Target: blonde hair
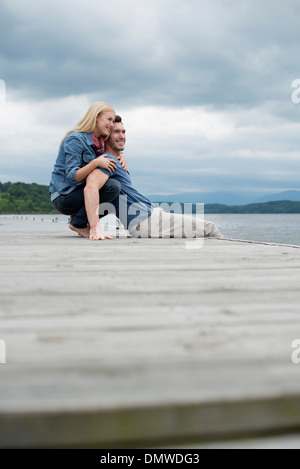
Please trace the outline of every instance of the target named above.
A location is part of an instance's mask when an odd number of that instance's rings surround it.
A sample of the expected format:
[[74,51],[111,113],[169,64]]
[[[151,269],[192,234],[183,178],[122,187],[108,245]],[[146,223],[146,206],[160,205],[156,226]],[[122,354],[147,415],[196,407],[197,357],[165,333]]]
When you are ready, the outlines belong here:
[[93,132],[95,128],[96,124],[97,117],[102,113],[107,112],[113,112],[115,115],[115,110],[109,105],[103,102],[94,102],[90,107],[83,118],[81,120],[76,127],[68,131],[64,136],[60,143],[60,147],[61,146],[66,137],[73,131],[82,132]]

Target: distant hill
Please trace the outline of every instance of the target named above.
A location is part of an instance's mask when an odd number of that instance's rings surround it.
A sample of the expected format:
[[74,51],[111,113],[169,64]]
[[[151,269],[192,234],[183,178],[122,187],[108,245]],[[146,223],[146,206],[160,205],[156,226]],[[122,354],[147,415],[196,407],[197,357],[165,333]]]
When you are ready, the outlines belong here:
[[282,214],[286,213],[293,214],[300,214],[300,202],[288,201],[278,201],[262,203],[244,205],[240,206],[229,206],[218,204],[209,204],[205,205],[205,213],[215,214],[216,213],[257,214]]
[[195,203],[215,204],[232,205],[242,205],[256,203],[262,203],[272,201],[281,201],[283,200],[300,201],[300,191],[294,190],[296,191],[285,191],[275,194],[262,195],[261,193],[245,192],[247,191],[235,192],[220,191],[214,192],[192,192],[167,195],[159,195],[155,194],[146,196],[153,202],[167,202],[172,201],[172,202]]
[[216,192],[192,192],[176,194],[166,195],[146,195],[152,202],[166,202],[173,201],[171,202],[194,203],[200,203],[211,204],[216,203],[229,205],[233,205],[237,204],[241,205],[253,202],[254,198],[260,195],[246,192],[235,192],[220,191]]
[[[286,201],[278,201],[274,202],[271,202],[255,204],[241,205],[230,206],[221,204],[204,204],[204,210],[206,214],[268,214],[281,214],[285,213],[296,214],[300,213],[300,202]],[[164,203],[163,207],[167,212],[169,207],[166,207],[166,203],[169,203],[171,208],[172,202],[168,202],[162,201],[159,203]],[[196,208],[196,204],[192,204],[192,213],[197,213]],[[181,213],[183,213],[184,207],[184,203],[181,203]]]
[[9,182],[5,183],[0,183],[0,214],[11,213],[57,213],[55,210],[53,205],[50,200],[49,193],[49,187],[44,185],[34,184],[36,183],[28,184],[20,182],[14,183]]
[[256,199],[254,202],[256,203],[260,203],[274,201],[286,200],[293,201],[300,201],[300,190],[294,190],[292,191],[285,191],[278,193],[265,195]]
[[[33,183],[29,184],[20,182],[14,183],[9,182],[5,183],[0,183],[0,214],[13,213],[19,214],[24,213],[57,213],[50,200],[48,186]],[[205,213],[300,213],[300,201],[283,200],[261,203],[243,204],[240,200],[238,204],[210,203],[205,202],[205,198],[196,196],[196,203],[205,203]],[[200,193],[189,193],[190,199],[181,194],[171,199],[167,197],[153,196],[152,202],[159,202],[157,203],[167,202],[171,204],[175,202],[183,203],[187,202],[191,203],[195,202],[195,195]],[[283,194],[292,194],[296,198],[298,191],[288,191]],[[195,203],[194,205],[194,213],[196,213]],[[226,193],[217,193],[220,195]]]

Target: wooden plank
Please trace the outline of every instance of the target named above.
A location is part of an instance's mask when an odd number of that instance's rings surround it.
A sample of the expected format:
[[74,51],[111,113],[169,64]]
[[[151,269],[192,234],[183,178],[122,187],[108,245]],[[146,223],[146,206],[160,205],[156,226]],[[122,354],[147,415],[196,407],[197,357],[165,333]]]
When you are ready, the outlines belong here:
[[300,250],[284,247],[247,244],[217,240],[206,240],[203,249],[185,250],[185,240],[141,240],[122,238],[104,242],[92,242],[80,238],[59,225],[50,231],[33,229],[8,231],[9,226],[17,226],[9,220],[0,234],[1,259],[0,324],[0,338],[6,341],[7,364],[0,364],[0,447],[73,446],[135,445],[184,439],[214,439],[242,432],[283,431],[300,426],[299,398],[300,380],[299,366],[291,362],[292,341],[300,336],[299,312],[300,292]]
[[48,447],[81,448],[88,447],[107,448],[145,447],[143,444],[163,442],[165,447],[169,448],[169,443],[180,439],[191,440],[202,437],[206,439],[219,437],[225,434],[237,435],[259,433],[267,428],[278,429],[291,428],[293,423],[298,425],[298,419],[294,416],[299,415],[300,407],[300,399],[291,397],[251,401],[220,402],[177,405],[143,407],[117,408],[104,410],[92,409],[82,412],[78,410],[47,413],[42,411],[29,414],[11,414],[8,419],[3,414],[0,432],[3,447],[31,448]]
[[175,446],[169,445],[168,448],[173,449],[248,449],[300,449],[300,433],[292,433],[291,434],[275,435],[274,434],[269,436],[262,435],[258,438],[252,438],[246,437],[212,442],[201,442],[193,441],[193,444],[179,443]]

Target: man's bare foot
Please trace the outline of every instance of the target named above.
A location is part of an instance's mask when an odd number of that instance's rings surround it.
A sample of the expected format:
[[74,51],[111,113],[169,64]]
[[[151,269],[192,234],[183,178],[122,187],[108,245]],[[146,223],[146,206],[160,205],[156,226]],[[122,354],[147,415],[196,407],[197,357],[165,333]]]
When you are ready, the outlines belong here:
[[89,236],[90,240],[104,240],[105,238],[109,239],[113,239],[113,238],[105,234],[100,225],[99,224],[95,227],[90,229],[90,231]]
[[69,223],[69,228],[77,233],[82,237],[87,238],[89,238],[89,234],[90,232],[89,227],[83,228],[77,228],[70,224]]

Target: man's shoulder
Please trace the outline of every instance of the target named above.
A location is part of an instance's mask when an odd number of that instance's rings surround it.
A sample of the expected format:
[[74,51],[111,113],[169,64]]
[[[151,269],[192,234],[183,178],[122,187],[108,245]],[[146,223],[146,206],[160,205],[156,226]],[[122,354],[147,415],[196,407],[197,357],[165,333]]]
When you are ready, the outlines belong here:
[[113,159],[118,163],[120,164],[120,163],[117,157],[113,155],[106,151],[103,153],[108,156],[106,157]]

